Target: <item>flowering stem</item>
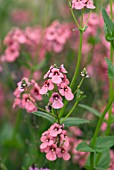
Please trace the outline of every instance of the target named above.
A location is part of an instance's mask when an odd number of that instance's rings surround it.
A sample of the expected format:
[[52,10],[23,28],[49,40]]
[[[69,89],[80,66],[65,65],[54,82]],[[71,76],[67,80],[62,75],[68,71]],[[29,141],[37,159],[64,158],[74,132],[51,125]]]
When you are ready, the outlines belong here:
[[63,122],[69,117],[74,110],[78,103],[78,101],[76,101],[74,105],[67,115],[65,117],[63,120]]
[[70,1],[68,0],[68,2],[72,16],[74,20],[74,21],[78,28],[80,28],[80,27],[76,18],[72,9],[72,6]]
[[85,78],[86,77],[83,77],[80,83],[77,87],[77,88],[74,93],[74,96],[79,88],[80,89],[81,86]]
[[76,82],[76,81],[78,74],[81,62],[82,46],[83,32],[84,31],[80,30],[80,37],[79,46],[78,57],[75,71],[74,75],[72,79],[70,87],[73,88],[73,87]]
[[[90,144],[91,147],[94,148],[96,144],[96,140],[100,130],[102,123],[107,112],[110,108],[114,100],[114,93],[113,96],[109,101],[106,107],[101,115],[100,119],[99,119],[95,132],[93,136],[93,138]],[[95,170],[93,169],[94,167],[94,153],[90,153],[90,162],[91,170]]]
[[[110,132],[111,123],[112,111],[112,107],[110,107],[108,114],[107,128],[105,133],[107,136]],[[109,80],[109,98],[111,98],[113,93],[113,82],[110,78]],[[113,61],[113,49],[111,43],[110,44],[110,59],[112,63]],[[112,0],[110,0],[110,13],[111,21],[113,18],[112,7],[113,3],[112,5]]]

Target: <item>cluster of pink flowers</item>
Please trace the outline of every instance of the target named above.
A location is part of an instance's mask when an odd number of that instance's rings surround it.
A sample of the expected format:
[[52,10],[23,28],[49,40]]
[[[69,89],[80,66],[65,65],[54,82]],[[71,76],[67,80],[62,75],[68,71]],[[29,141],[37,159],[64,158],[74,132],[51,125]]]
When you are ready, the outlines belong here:
[[73,163],[79,164],[78,165],[82,168],[84,166],[88,156],[88,153],[86,152],[77,151],[76,148],[78,145],[78,144],[82,142],[82,140],[78,138],[81,136],[82,136],[82,131],[77,127],[73,127],[75,126],[69,128],[69,130],[70,134],[69,132],[69,151],[72,155],[72,159]]
[[40,26],[34,27],[26,27],[25,30],[23,30],[17,27],[12,29],[6,36],[4,40],[4,45],[8,46],[7,47],[4,53],[1,58],[2,58],[2,61],[13,62],[18,58],[20,54],[20,50],[22,49],[22,51],[27,50],[29,54],[30,53],[32,57],[37,57],[38,62],[39,61],[43,59],[44,59],[46,52],[50,52],[53,51],[56,53],[58,53],[62,51],[65,44],[69,38],[71,33],[69,26],[66,24],[61,24],[57,21],[54,21],[51,26],[50,26],[43,30]]
[[52,94],[50,99],[49,100],[49,104],[47,105],[51,105],[53,109],[59,109],[63,107],[62,97],[60,96],[63,96],[69,101],[73,99],[74,97],[74,96],[70,88],[69,86],[68,88],[69,81],[66,76],[67,71],[66,70],[64,67],[63,63],[60,67],[61,68],[58,68],[54,65],[50,67],[49,71],[44,75],[44,79],[48,78],[44,83],[44,84],[40,91],[40,94],[45,94],[49,91],[54,90],[54,92]]
[[94,7],[93,2],[92,0],[72,0],[72,8],[74,8],[78,10],[80,10],[84,8],[85,7],[91,9],[95,9],[95,5]]
[[36,106],[36,100],[42,100],[42,96],[39,93],[40,88],[38,84],[33,80],[29,81],[28,78],[24,78],[19,82],[18,82],[17,86],[18,84],[18,86],[14,92],[14,96],[16,97],[13,104],[13,108],[16,108],[14,107],[19,106],[20,108],[24,108],[28,111],[26,112],[33,112],[37,111],[38,108]]
[[111,160],[108,170],[113,170],[114,168],[114,150],[110,150],[110,156]]
[[57,20],[55,21],[51,24],[52,25],[46,28],[44,38],[45,36],[45,43],[46,47],[48,50],[49,51],[55,51],[53,52],[58,53],[62,51],[65,44],[68,39],[69,39],[71,32],[68,25],[66,24],[60,24]]
[[70,158],[70,154],[68,153],[69,141],[67,134],[67,131],[65,130],[63,130],[63,125],[60,125],[56,123],[54,124],[46,131],[42,134],[41,140],[42,144],[40,146],[41,152],[45,152],[46,154],[46,158],[51,161],[53,161],[57,159],[57,157],[59,158],[63,158],[65,160],[69,160]]

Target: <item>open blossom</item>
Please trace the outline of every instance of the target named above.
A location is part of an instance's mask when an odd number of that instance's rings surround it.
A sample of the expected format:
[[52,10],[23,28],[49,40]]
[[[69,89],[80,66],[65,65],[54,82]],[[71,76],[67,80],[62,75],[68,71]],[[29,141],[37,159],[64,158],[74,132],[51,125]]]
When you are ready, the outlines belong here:
[[74,96],[70,88],[71,87],[68,87],[65,83],[61,83],[59,87],[59,92],[63,97],[64,95],[66,99],[70,101],[71,100],[75,97]]
[[60,93],[54,92],[49,100],[49,102],[53,105],[51,106],[55,109],[59,109],[63,107],[63,104],[61,96],[58,94]]
[[60,147],[62,148],[57,148],[57,154],[58,158],[62,158],[67,161],[68,160],[70,159],[70,155],[65,147]]
[[53,161],[57,159],[57,157],[59,158],[63,158],[65,160],[69,160],[70,158],[70,154],[68,153],[69,143],[69,139],[68,139],[66,130],[63,130],[63,127],[65,127],[56,123],[52,125],[48,130],[43,133],[41,138],[42,144],[40,146],[41,152],[45,152],[46,154],[46,158],[51,161]]
[[52,78],[52,82],[56,84],[58,84],[62,82],[63,74],[58,70],[60,69],[54,68],[50,71],[52,72],[49,74],[49,78]]
[[93,2],[92,0],[72,0],[72,8],[74,8],[78,10],[80,10],[84,8],[85,7],[91,9],[95,9],[95,5],[94,7]]
[[18,90],[21,92],[23,92],[25,89],[26,88],[31,85],[30,84],[30,83],[28,78],[24,78],[19,82],[17,83],[18,87]]
[[37,109],[35,105],[35,101],[29,94],[29,98],[27,94],[23,94],[22,97],[21,105],[23,109],[24,107],[27,111],[28,112],[33,112],[37,111]]
[[31,82],[33,86],[32,87],[31,91],[30,92],[31,94],[35,99],[40,101],[41,99],[42,101],[42,97],[40,93],[40,88],[38,84],[33,80]]
[[50,132],[50,136],[55,137],[59,134],[61,134],[62,130],[60,125],[56,123],[52,125],[49,130]]
[[54,88],[54,84],[53,84],[51,79],[49,79],[45,81],[43,86],[40,91],[40,94],[45,94],[49,91],[47,90],[53,90]]
[[51,161],[53,161],[57,159],[56,151],[57,147],[57,146],[58,145],[54,144],[50,146],[49,146],[46,156],[47,159]]

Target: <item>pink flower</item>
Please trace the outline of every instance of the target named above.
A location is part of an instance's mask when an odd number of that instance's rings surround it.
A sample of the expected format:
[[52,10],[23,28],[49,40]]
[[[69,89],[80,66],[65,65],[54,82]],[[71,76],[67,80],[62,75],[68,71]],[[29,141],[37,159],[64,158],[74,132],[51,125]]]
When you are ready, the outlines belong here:
[[46,154],[46,158],[51,161],[53,161],[57,159],[56,151],[57,147],[56,144],[54,144],[50,146],[49,149],[48,153]]
[[63,107],[63,104],[61,96],[56,92],[54,92],[49,100],[49,102],[53,105],[51,106],[55,109],[59,109]]
[[26,43],[26,37],[24,33],[20,28],[16,28],[14,31],[13,40],[17,41],[18,43],[22,44]]
[[67,86],[69,84],[69,80],[67,78],[65,74],[63,74],[62,83],[65,83]]
[[54,67],[55,66],[50,66],[50,68],[48,72],[44,75],[44,79],[48,78],[49,76],[49,75]]
[[63,74],[58,70],[60,69],[54,68],[51,70],[51,73],[49,75],[50,78],[52,78],[52,82],[56,84],[58,84],[62,82]]
[[67,135],[67,131],[66,130],[62,130],[62,132],[60,136],[60,142],[61,146],[65,145],[63,146],[67,147],[69,146],[69,140]]
[[18,87],[18,90],[21,92],[23,92],[25,89],[26,88],[31,85],[30,84],[30,83],[28,78],[24,78],[19,82],[17,83]]
[[78,10],[80,10],[84,8],[85,7],[91,9],[95,9],[95,5],[94,7],[93,2],[92,0],[72,0],[72,8],[74,8]]
[[19,53],[18,49],[13,46],[9,46],[5,51],[4,57],[6,61],[11,62],[15,61],[18,56],[19,58]]
[[75,97],[74,96],[70,88],[71,87],[68,87],[65,83],[61,83],[63,84],[60,84],[59,88],[59,92],[63,97],[64,95],[66,99],[70,101],[71,100]]
[[[22,97],[22,108],[24,108],[28,111],[26,112],[31,112],[29,113],[37,111],[37,109],[35,105],[36,104],[34,99],[29,95],[29,98],[27,94],[23,94]],[[33,105],[33,103],[34,103],[34,104]]]
[[49,91],[47,90],[53,90],[54,88],[54,86],[51,79],[49,79],[45,81],[43,86],[40,91],[40,94],[45,94]]
[[57,151],[56,151],[58,158],[62,158],[67,161],[68,160],[70,159],[70,155],[65,147],[60,147],[62,148],[57,148]]
[[13,108],[17,107],[15,106],[20,106],[21,108],[21,102],[20,98],[15,98],[13,105]]
[[49,130],[50,132],[50,136],[55,137],[59,134],[61,134],[62,130],[60,125],[56,123],[52,125]]
[[63,63],[60,67],[60,72],[65,73],[67,73],[66,68],[65,70]]
[[85,3],[84,5],[83,0],[72,0],[72,8],[74,8],[78,10],[80,10],[84,8],[85,7]]
[[90,9],[95,9],[95,5],[94,7],[93,2],[92,0],[88,0],[86,3],[86,7]]
[[40,89],[39,85],[35,82],[34,81],[33,86],[30,92],[31,94],[35,99],[40,101],[41,99],[42,101],[42,96],[40,94]]

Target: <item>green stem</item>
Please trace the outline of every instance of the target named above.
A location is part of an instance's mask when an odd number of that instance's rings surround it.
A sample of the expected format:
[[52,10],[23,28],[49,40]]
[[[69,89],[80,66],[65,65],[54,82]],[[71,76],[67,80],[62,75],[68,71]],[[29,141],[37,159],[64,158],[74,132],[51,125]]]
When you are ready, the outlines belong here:
[[[105,133],[107,136],[110,132],[111,123],[112,113],[112,107],[110,107],[108,114],[107,128]],[[113,94],[113,82],[110,78],[109,80],[109,98],[111,98]],[[111,43],[110,44],[110,59],[112,63],[113,61],[113,49]],[[111,21],[113,18],[112,5],[113,5],[112,0],[110,0],[110,13]]]
[[65,117],[63,120],[63,122],[69,117],[74,110],[78,103],[78,101],[76,101],[74,105],[67,115]]
[[83,77],[80,83],[77,87],[77,88],[74,93],[74,96],[79,88],[80,89],[81,86],[85,78]]
[[77,20],[72,9],[72,6],[70,1],[68,0],[68,2],[72,16],[74,20],[74,21],[78,28],[80,28],[80,25],[79,25]]
[[[114,93],[113,96],[109,101],[101,116],[98,122],[94,135],[92,140],[90,144],[90,146],[94,148],[96,144],[96,140],[100,130],[102,123],[107,112],[110,108],[114,100]],[[94,163],[93,164],[94,160],[94,155],[93,157],[94,153],[90,153],[90,166],[93,167]],[[93,168],[90,170],[95,170]]]
[[83,32],[83,31],[80,30],[80,35],[79,46],[78,57],[76,66],[74,75],[72,79],[70,87],[73,88],[73,87],[76,83],[76,81],[79,71],[81,62],[82,48]]

